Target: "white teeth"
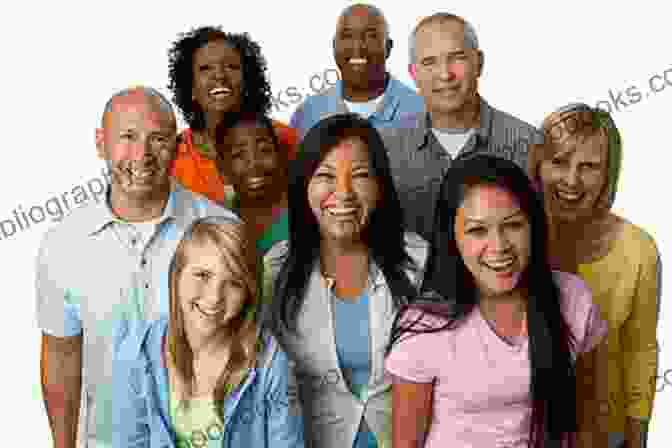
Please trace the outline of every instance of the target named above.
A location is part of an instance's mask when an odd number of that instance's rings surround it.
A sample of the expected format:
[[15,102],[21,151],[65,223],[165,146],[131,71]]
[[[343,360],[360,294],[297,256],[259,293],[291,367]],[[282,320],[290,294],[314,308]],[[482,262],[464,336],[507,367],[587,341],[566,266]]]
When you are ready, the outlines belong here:
[[193,307],[197,309],[202,314],[209,317],[213,317],[215,316],[224,309],[224,307],[214,308],[206,307],[195,302],[193,302]]
[[339,208],[334,207],[326,209],[332,214],[335,215],[344,215],[351,214],[357,211],[357,208]]
[[363,58],[350,58],[348,62],[352,64],[365,64],[367,63],[367,59]]
[[212,89],[209,93],[212,95],[224,94],[228,94],[232,92],[232,90],[228,88],[222,87],[218,88],[216,88]]
[[501,261],[493,262],[484,262],[485,265],[491,268],[496,269],[500,269],[508,267],[513,264],[514,260],[514,258],[509,258],[511,259]]
[[557,195],[561,198],[568,201],[575,201],[581,198],[583,194],[577,194],[579,193],[574,194],[570,194],[568,193],[562,192],[559,190],[557,190]]
[[139,171],[131,170],[131,174],[133,177],[140,178],[144,178],[149,177],[154,174],[152,170],[147,170]]

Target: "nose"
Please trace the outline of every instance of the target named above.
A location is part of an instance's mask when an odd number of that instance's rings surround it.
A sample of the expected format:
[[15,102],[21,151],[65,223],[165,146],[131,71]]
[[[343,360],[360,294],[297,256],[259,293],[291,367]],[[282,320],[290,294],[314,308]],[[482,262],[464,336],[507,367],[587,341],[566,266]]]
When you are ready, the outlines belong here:
[[353,39],[352,44],[353,54],[358,57],[360,57],[362,53],[366,50],[366,42],[364,37],[358,37]]
[[336,178],[335,193],[345,197],[349,197],[353,193],[352,178],[352,170],[345,168],[336,170]]
[[441,80],[450,81],[454,80],[456,77],[454,70],[453,63],[449,60],[444,60],[438,64],[439,76]]
[[505,252],[511,247],[511,244],[507,234],[501,229],[494,229],[493,236],[491,240],[491,246],[496,253],[500,253]]
[[576,186],[578,184],[579,178],[578,168],[576,164],[573,164],[566,170],[564,178],[565,183],[569,186],[572,187]]
[[216,80],[222,80],[226,79],[227,74],[226,71],[226,67],[222,64],[215,64],[215,67],[213,71],[213,75]]
[[146,137],[141,137],[138,141],[131,145],[130,152],[132,162],[133,161],[141,161],[151,157],[154,155],[154,151],[151,145],[150,139]]

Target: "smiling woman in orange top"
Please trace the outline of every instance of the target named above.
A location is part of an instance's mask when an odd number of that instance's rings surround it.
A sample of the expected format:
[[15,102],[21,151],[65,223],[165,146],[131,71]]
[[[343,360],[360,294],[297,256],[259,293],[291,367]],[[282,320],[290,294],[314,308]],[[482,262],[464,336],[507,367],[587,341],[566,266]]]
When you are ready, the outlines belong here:
[[[224,32],[218,27],[201,27],[181,35],[169,51],[169,88],[173,94],[173,100],[181,111],[189,127],[181,133],[178,151],[171,173],[185,187],[221,204],[234,193],[228,180],[218,175],[215,163],[215,129],[226,112],[268,113],[271,106],[271,88],[266,76],[266,61],[258,44],[252,40],[247,33],[237,34]],[[295,131],[283,123],[273,120],[273,126],[282,150],[287,152],[289,159],[293,158],[296,136]]]

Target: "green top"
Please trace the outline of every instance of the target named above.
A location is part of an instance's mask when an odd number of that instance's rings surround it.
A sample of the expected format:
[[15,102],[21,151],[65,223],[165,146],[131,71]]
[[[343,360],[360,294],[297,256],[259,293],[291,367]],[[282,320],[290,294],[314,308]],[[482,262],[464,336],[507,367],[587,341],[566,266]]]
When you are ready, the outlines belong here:
[[193,447],[206,448],[218,448],[222,446],[221,439],[225,428],[215,409],[214,400],[211,395],[193,398],[189,400],[179,400],[172,390],[170,390],[170,416],[173,423],[176,436],[176,448],[189,448]]

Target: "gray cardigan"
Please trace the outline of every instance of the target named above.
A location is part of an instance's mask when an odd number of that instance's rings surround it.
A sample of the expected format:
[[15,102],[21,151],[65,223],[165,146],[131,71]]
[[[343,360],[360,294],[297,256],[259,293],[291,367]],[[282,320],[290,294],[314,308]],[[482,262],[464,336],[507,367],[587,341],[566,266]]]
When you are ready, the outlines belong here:
[[[339,366],[336,348],[333,318],[333,282],[323,277],[316,262],[308,282],[304,303],[297,321],[298,334],[288,333],[279,336],[279,341],[287,353],[297,381],[297,391],[304,418],[306,447],[315,448],[337,448],[352,447],[363,416],[378,441],[379,448],[391,448],[391,419],[392,415],[391,384],[384,371],[384,357],[396,311],[393,305],[392,296],[382,273],[375,264],[371,263],[367,288],[369,293],[371,370],[368,385],[361,399],[351,393]],[[405,233],[406,252],[416,264],[417,268],[406,271],[412,283],[419,287],[428,252],[428,243],[417,234]],[[274,282],[288,253],[288,241],[282,241],[273,246],[265,256],[265,264]]]

